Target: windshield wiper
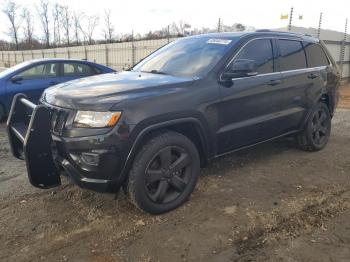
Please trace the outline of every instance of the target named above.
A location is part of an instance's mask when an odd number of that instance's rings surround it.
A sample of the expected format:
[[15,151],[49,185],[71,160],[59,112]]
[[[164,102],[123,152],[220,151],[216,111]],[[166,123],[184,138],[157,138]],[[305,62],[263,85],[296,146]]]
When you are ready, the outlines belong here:
[[147,73],[158,74],[167,75],[169,74],[161,71],[156,70],[152,70],[150,71],[140,71],[142,72]]

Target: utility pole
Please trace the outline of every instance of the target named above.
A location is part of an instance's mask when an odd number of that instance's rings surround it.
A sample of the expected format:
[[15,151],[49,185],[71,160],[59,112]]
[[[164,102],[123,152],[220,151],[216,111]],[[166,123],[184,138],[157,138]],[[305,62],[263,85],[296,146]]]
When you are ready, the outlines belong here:
[[323,14],[321,11],[319,19],[319,24],[317,34],[317,38],[320,38],[321,28],[322,22],[322,18]]
[[289,21],[288,27],[288,31],[291,31],[292,27],[293,12],[293,7],[291,7]]

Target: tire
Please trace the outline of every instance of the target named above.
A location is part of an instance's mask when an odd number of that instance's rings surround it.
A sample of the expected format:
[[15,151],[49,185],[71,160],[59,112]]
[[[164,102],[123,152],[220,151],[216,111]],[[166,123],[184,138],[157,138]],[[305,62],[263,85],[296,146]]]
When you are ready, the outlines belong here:
[[325,103],[319,102],[312,111],[309,118],[304,131],[297,136],[297,143],[300,149],[307,151],[318,151],[323,149],[327,145],[331,131],[331,118],[328,107]]
[[178,207],[186,201],[194,190],[200,171],[200,161],[199,154],[196,147],[190,139],[183,135],[175,132],[170,131],[161,133],[147,141],[137,154],[130,171],[128,182],[128,193],[132,203],[140,209],[148,213],[155,214],[165,213]]
[[0,123],[5,119],[5,115],[6,115],[4,106],[1,104],[0,105]]

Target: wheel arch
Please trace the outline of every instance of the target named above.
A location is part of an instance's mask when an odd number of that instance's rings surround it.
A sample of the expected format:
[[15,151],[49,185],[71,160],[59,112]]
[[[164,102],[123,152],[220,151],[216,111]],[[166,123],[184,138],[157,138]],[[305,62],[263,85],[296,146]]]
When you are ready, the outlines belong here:
[[128,175],[128,172],[137,153],[144,143],[152,137],[155,136],[161,132],[172,131],[177,132],[185,136],[191,140],[195,145],[199,153],[201,162],[201,166],[205,166],[207,162],[210,157],[210,150],[208,140],[208,136],[201,121],[196,118],[192,117],[185,117],[187,118],[176,119],[154,124],[148,126],[140,131],[137,135],[134,141],[130,151],[127,157],[123,170],[121,179],[125,181]]
[[333,109],[332,111],[332,104],[330,95],[328,92],[324,91],[325,92],[321,92],[316,98],[313,103],[313,106],[308,109],[310,110],[308,110],[305,118],[302,124],[301,129],[305,129],[304,128],[309,120],[309,119],[311,116],[312,111],[316,105],[320,102],[321,102],[327,105],[327,107],[331,115],[332,118],[334,111]]

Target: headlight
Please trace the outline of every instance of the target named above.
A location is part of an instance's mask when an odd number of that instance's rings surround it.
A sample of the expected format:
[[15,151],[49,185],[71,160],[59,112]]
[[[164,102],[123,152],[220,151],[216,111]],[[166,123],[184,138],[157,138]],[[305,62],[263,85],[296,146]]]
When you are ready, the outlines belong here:
[[87,128],[98,128],[111,127],[115,126],[119,119],[120,119],[121,113],[122,112],[106,112],[84,111],[78,111],[75,117],[74,122],[74,127]]

